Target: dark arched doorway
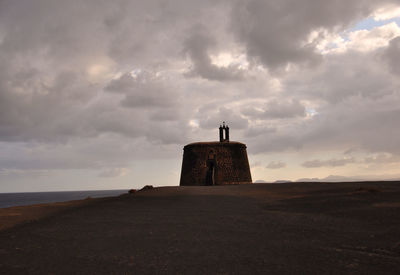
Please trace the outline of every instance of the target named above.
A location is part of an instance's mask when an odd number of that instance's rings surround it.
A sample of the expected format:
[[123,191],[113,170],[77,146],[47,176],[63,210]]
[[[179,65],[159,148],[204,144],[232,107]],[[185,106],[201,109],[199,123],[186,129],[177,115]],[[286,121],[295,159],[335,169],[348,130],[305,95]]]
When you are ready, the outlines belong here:
[[207,161],[207,170],[206,174],[205,185],[212,186],[210,185],[215,185],[216,164],[216,155],[213,150],[210,150]]
[[209,186],[214,185],[215,185],[215,165],[214,161],[208,161],[207,164],[206,180],[205,185]]

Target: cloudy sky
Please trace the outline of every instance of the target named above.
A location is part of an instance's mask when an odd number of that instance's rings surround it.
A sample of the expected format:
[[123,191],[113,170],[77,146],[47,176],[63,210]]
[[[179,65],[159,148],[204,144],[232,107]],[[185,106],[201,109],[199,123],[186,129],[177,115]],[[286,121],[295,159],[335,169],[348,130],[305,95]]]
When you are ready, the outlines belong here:
[[178,185],[184,144],[196,141],[217,140],[219,122],[227,121],[231,129],[231,139],[246,143],[254,181],[296,180],[304,178],[337,179],[383,179],[400,178],[400,0],[339,0],[331,1],[309,0],[169,0],[103,0],[56,1],[52,0],[0,0],[0,192],[137,188],[146,184],[159,185]]

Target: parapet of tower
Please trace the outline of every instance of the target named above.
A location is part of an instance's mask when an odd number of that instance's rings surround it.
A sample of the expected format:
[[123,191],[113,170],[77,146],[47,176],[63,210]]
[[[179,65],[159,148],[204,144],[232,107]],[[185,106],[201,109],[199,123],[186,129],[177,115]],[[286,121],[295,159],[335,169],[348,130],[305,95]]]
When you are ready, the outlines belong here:
[[250,184],[252,181],[246,148],[245,144],[229,140],[229,127],[224,123],[219,128],[219,135],[220,141],[210,142],[196,142],[184,146],[184,150],[181,174],[180,182],[180,186],[222,185],[235,184]]

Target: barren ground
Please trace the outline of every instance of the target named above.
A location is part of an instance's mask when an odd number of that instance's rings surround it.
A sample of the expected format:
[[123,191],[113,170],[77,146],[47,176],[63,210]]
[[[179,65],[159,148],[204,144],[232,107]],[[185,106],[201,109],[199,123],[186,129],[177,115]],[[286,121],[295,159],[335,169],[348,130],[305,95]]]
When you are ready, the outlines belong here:
[[118,197],[35,206],[15,207],[0,210],[0,273],[7,274],[134,274],[285,274],[398,274],[400,269],[400,182],[371,182],[367,183],[305,183],[263,184],[205,187],[163,187]]

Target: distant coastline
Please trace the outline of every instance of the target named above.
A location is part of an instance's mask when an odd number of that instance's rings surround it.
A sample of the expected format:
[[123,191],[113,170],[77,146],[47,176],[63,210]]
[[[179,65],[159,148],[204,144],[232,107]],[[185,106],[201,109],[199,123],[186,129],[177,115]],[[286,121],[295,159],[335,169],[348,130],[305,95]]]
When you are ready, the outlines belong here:
[[127,192],[128,190],[123,189],[119,190],[97,190],[75,191],[48,192],[35,192],[13,193],[0,193],[0,208],[4,208],[16,206],[22,206],[38,204],[43,203],[62,202],[74,200],[80,200],[84,199],[88,197],[93,198],[116,196]]

